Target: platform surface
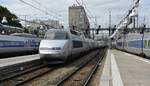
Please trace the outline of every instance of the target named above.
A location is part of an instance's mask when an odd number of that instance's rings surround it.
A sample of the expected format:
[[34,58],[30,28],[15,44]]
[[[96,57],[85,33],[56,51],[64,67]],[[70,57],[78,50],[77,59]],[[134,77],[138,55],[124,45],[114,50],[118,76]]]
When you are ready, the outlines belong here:
[[33,55],[19,56],[10,58],[0,59],[0,67],[8,66],[11,65],[21,63],[35,60],[40,59],[40,58],[39,54],[35,54],[37,55]]
[[150,60],[134,55],[120,51],[116,50],[108,50],[108,52],[106,57],[105,66],[104,64],[103,72],[101,77],[100,84],[99,86],[150,86]]

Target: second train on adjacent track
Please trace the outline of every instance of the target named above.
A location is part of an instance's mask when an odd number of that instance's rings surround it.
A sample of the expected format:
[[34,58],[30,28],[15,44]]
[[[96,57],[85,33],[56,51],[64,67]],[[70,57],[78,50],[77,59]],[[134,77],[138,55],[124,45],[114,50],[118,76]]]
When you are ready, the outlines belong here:
[[140,33],[129,33],[124,36],[118,40],[117,41],[115,45],[117,46],[115,47],[121,50],[129,52],[135,54],[146,57],[146,58],[150,57],[150,33],[148,32],[146,32],[142,34]]

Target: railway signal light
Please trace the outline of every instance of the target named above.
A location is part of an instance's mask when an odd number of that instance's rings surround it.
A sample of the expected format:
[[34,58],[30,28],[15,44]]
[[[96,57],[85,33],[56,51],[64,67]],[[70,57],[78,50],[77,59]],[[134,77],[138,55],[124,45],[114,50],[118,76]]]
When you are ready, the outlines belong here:
[[99,30],[101,29],[101,25],[100,24],[97,30],[96,29],[96,34],[99,34]]
[[146,26],[145,23],[142,28],[141,29],[140,35],[141,34],[143,34],[145,30]]

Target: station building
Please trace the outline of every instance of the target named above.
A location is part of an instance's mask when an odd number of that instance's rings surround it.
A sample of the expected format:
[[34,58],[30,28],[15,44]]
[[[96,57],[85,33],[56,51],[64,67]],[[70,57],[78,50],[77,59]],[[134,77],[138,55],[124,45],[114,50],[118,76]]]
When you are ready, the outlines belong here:
[[89,38],[90,36],[90,32],[89,28],[90,30],[90,25],[87,15],[83,6],[79,6],[73,5],[69,7],[69,25],[70,29],[74,29],[78,31],[82,31],[85,35],[85,36]]

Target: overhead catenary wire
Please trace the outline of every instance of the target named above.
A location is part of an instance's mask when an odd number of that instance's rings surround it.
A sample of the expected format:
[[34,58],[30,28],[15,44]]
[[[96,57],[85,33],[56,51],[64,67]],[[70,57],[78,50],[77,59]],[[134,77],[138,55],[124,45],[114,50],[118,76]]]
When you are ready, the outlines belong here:
[[[87,15],[94,24],[97,25],[97,21],[96,23],[95,18],[91,12],[87,7],[85,3],[83,1],[83,6],[85,7],[85,11],[86,9],[88,13]],[[93,18],[94,18],[94,19],[93,20]]]
[[[85,8],[86,12],[88,12],[87,16],[91,21],[94,25],[97,25],[97,21],[96,23],[95,18],[87,7],[83,0],[81,0],[82,4],[77,0],[76,1],[79,6],[81,6],[81,5]],[[93,18],[94,18],[94,19],[93,20]]]
[[76,1],[79,6],[81,5],[79,1],[77,0]]
[[[33,8],[45,13],[47,15],[53,16],[54,17],[59,20],[58,17],[57,17],[46,11],[37,7],[32,4],[30,4],[30,3],[23,0],[18,0],[21,2],[32,7]],[[37,1],[37,3],[38,3],[38,2]]]
[[140,0],[134,0],[134,4],[132,8],[130,9],[128,13],[120,22],[117,27],[115,32],[114,32],[112,36],[110,36],[110,38],[114,38],[115,36],[118,37],[117,33],[120,34],[122,33],[117,31],[120,29],[124,29],[123,30],[129,25],[133,22],[131,21],[132,17],[138,16],[137,10],[138,10]]
[[18,0],[20,1],[25,4],[26,4],[40,11],[44,12],[46,12],[42,10],[29,3],[28,3],[23,0]]
[[[57,18],[61,19],[62,17],[63,19],[63,16],[59,14],[48,8],[44,5],[43,5],[39,2],[35,0],[31,0],[40,6],[44,7],[44,8],[55,15],[57,15]],[[46,10],[46,12],[47,12],[47,11]]]

